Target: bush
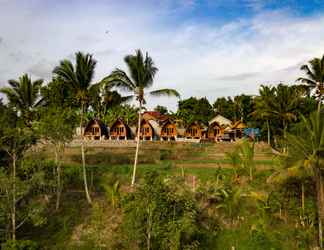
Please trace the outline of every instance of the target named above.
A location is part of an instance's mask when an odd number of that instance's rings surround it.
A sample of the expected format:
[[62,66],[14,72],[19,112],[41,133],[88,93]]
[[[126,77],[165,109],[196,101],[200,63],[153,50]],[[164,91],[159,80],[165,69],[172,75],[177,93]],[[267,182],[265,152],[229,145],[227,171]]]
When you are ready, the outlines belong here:
[[36,250],[40,249],[40,248],[36,242],[28,240],[20,240],[12,241],[14,240],[10,240],[5,243],[1,245],[1,249],[4,250]]
[[201,212],[197,206],[193,194],[185,186],[182,179],[177,178],[175,179],[170,178],[166,180],[162,178],[155,172],[145,174],[144,182],[134,192],[129,194],[125,199],[123,203],[124,219],[122,227],[127,241],[130,245],[135,244],[142,248],[147,248],[149,244],[151,249],[199,249],[203,236],[203,228],[199,220]]

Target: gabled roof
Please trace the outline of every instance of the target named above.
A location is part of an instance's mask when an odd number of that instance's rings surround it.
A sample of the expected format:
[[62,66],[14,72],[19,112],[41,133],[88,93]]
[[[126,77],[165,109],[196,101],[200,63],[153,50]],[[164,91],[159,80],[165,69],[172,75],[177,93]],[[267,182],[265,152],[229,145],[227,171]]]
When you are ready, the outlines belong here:
[[196,121],[191,122],[187,127],[186,125],[186,130],[192,126],[194,125],[198,126],[201,130],[203,130],[207,128],[203,123]]
[[91,126],[94,124],[97,124],[100,128],[102,136],[103,135],[108,135],[108,129],[107,127],[101,120],[97,119],[94,119],[90,120],[84,130],[85,133],[89,128]]
[[147,120],[166,121],[165,120],[169,118],[169,116],[167,115],[163,115],[159,112],[155,111],[146,111],[142,113],[142,117]]
[[123,120],[124,119],[118,118],[115,120],[116,121],[112,123],[110,127],[111,128],[115,126],[117,122],[119,122],[123,124],[124,126],[129,127]]
[[231,128],[234,129],[242,129],[247,128],[246,124],[239,120],[240,121],[237,121],[233,124]]
[[211,124],[216,122],[217,123],[221,126],[224,127],[230,126],[232,125],[232,121],[218,114],[219,115],[217,115],[212,119],[209,121],[209,125],[211,125]]

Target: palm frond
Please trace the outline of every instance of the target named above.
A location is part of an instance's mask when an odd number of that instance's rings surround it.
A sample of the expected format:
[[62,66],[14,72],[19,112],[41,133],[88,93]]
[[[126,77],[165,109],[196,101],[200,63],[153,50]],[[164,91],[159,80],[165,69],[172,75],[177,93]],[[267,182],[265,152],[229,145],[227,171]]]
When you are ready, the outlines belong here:
[[118,68],[112,72],[109,76],[105,77],[102,81],[105,86],[109,88],[113,88],[114,87],[119,88],[126,91],[130,92],[134,92],[136,88],[135,84],[131,81],[125,72]]
[[159,90],[152,91],[151,90],[150,95],[155,96],[174,96],[178,98],[180,98],[180,95],[176,90],[172,89],[161,89]]
[[125,103],[132,101],[135,97],[134,95],[131,95],[127,96],[123,96],[122,98],[122,102]]

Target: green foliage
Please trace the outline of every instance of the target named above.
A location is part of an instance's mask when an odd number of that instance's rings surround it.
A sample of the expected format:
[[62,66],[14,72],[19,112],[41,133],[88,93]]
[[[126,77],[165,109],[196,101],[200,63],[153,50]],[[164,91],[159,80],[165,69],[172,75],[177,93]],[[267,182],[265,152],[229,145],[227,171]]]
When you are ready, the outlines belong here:
[[[146,53],[145,58],[141,50],[136,50],[135,55],[129,55],[125,56],[124,60],[127,66],[129,71],[129,75],[125,72],[119,69],[115,69],[110,75],[102,80],[102,81],[108,88],[112,87],[116,87],[133,93],[133,96],[129,96],[128,100],[129,99],[135,97],[141,104],[145,104],[144,91],[145,89],[149,88],[153,85],[153,81],[158,69],[155,65],[153,59]],[[162,89],[158,90],[152,91],[149,93],[154,96],[159,96],[163,95],[168,96],[173,96],[180,97],[179,93],[175,90],[171,89]]]
[[234,112],[235,110],[234,120],[240,120],[246,122],[248,122],[250,119],[250,114],[252,113],[253,109],[253,101],[251,96],[246,95],[242,94],[243,95],[235,96],[234,99]]
[[135,241],[141,249],[198,249],[201,235],[198,222],[199,211],[195,204],[194,200],[191,194],[186,189],[177,190],[178,185],[173,185],[171,178],[166,182],[155,173],[151,173],[146,174],[144,183],[137,187],[135,191],[127,196],[124,202],[124,217],[123,228],[130,243]]
[[309,95],[312,90],[315,90],[315,92],[320,104],[324,90],[323,86],[324,80],[324,55],[320,58],[314,58],[310,60],[307,64],[301,66],[301,70],[305,73],[306,77],[301,77],[296,80],[299,81],[303,83],[306,88],[308,92]]
[[159,105],[157,105],[154,109],[154,111],[156,111],[163,115],[164,115],[168,114],[168,110],[167,107]]
[[127,105],[121,105],[119,106],[115,106],[109,109],[108,109],[103,118],[103,120],[106,124],[111,125],[119,118],[121,118],[127,125],[133,124],[136,122],[138,113],[138,109],[133,106]]
[[20,80],[8,80],[10,87],[3,87],[0,91],[7,96],[9,103],[10,107],[14,107],[21,112],[21,116],[26,125],[31,126],[31,122],[35,119],[35,109],[42,103],[42,99],[40,95],[40,90],[43,82],[44,81],[40,79],[32,82],[30,78],[26,73],[18,79]]
[[181,119],[187,124],[189,124],[195,121],[201,122],[208,125],[208,121],[214,116],[214,113],[212,107],[206,97],[198,99],[194,97],[190,97],[189,99],[182,100],[178,102],[178,110],[176,116]]
[[51,82],[49,82],[46,86],[42,87],[41,92],[41,93],[43,97],[43,105],[46,107],[57,107],[64,108],[73,107],[75,108],[77,104],[73,98],[73,94],[71,86],[63,81],[59,78],[53,78]]
[[231,97],[226,97],[228,98],[222,97],[220,97],[216,99],[216,100],[213,104],[213,108],[215,112],[220,114],[229,119],[234,120],[235,120],[235,113],[234,106],[234,102]]
[[252,181],[253,177],[253,172],[255,168],[254,155],[254,150],[255,142],[250,143],[248,140],[243,140],[243,142],[239,148],[240,155],[242,167],[245,169],[248,169],[249,171],[250,180]]
[[8,241],[1,245],[1,249],[6,250],[37,250],[41,249],[37,243],[33,241],[27,240],[17,240],[19,241],[8,240]]
[[56,145],[62,143],[60,144],[64,144],[72,140],[75,130],[77,123],[77,118],[75,113],[71,110],[67,109],[63,109],[59,107],[48,107],[50,108],[43,109],[41,113],[40,120],[34,125],[38,132],[41,137],[51,143]]

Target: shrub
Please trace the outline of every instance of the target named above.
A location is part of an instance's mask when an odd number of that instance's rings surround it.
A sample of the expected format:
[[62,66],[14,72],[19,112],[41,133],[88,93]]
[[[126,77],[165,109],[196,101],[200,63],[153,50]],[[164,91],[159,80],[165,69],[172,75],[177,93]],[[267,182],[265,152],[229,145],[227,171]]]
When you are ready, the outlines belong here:
[[167,180],[162,179],[156,172],[145,174],[144,182],[133,192],[126,197],[123,203],[124,219],[122,227],[129,244],[137,244],[140,248],[161,249],[199,249],[203,235],[203,230],[199,220],[200,211],[196,204],[192,193],[181,183],[176,183],[183,180],[177,178],[175,183],[171,177]]
[[5,243],[1,245],[1,249],[6,250],[39,250],[40,248],[36,242],[28,240],[20,240],[12,241],[14,240],[10,240]]

